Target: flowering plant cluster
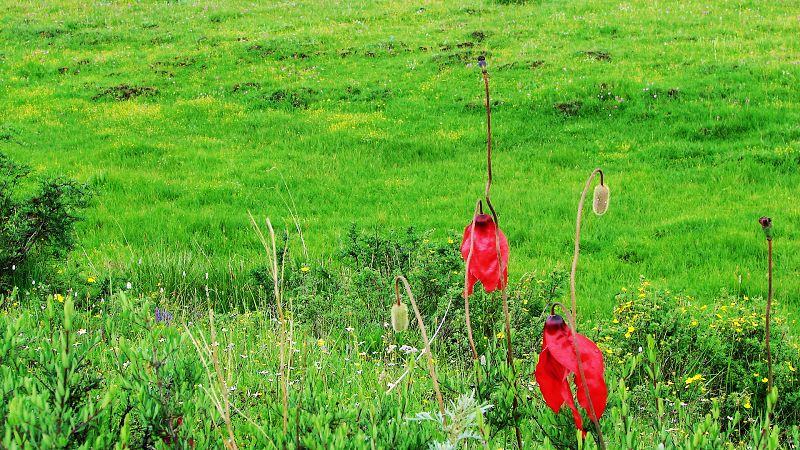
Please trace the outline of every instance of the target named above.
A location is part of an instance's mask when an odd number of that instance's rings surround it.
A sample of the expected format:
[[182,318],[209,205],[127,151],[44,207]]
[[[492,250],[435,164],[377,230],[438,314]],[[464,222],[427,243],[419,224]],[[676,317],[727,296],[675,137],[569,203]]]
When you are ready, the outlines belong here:
[[[535,377],[547,405],[557,414],[565,404],[572,410],[575,425],[585,438],[586,433],[569,384],[570,379],[574,380],[578,404],[584,409],[595,426],[601,448],[604,444],[598,421],[605,409],[608,392],[605,382],[603,355],[596,344],[576,331],[575,272],[578,260],[581,216],[586,195],[596,174],[600,174],[600,184],[595,188],[592,208],[596,215],[604,215],[608,208],[609,192],[600,169],[595,169],[589,178],[579,202],[576,230],[575,251],[571,276],[572,300],[571,320],[569,326],[560,315],[551,315],[545,323],[542,349],[536,369]],[[496,212],[490,200],[490,191],[492,183],[491,132],[491,119],[488,77],[485,58],[481,57],[479,61],[486,89],[487,135],[487,181],[483,200],[479,200],[471,221],[465,228],[461,246],[461,253],[465,262],[464,299],[467,330],[474,358],[478,358],[471,328],[468,297],[473,294],[475,282],[480,281],[487,294],[497,290],[501,291],[505,318],[505,333],[497,334],[507,341],[507,363],[514,372],[512,338],[506,289],[508,280],[509,243],[504,233],[500,230]],[[484,200],[492,214],[482,213]],[[518,447],[522,447],[518,425],[516,429]],[[517,401],[515,396],[513,406],[516,415]]]

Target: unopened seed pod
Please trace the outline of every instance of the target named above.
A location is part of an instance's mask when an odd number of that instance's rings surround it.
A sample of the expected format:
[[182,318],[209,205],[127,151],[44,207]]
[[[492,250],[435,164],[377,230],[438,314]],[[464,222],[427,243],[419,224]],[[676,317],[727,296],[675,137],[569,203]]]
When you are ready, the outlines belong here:
[[399,332],[404,331],[408,329],[409,322],[408,309],[407,305],[403,303],[393,303],[391,311],[391,320],[392,326],[395,332]]
[[601,184],[597,185],[594,191],[593,206],[593,212],[597,215],[602,215],[608,210],[609,196],[609,190],[607,186]]

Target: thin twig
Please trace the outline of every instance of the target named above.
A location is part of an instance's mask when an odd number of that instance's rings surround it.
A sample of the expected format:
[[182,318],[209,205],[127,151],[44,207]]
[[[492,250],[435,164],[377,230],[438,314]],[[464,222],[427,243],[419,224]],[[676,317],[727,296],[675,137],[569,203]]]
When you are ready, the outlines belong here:
[[399,283],[402,282],[414,310],[423,339],[427,356],[428,367],[432,380],[435,393],[442,417],[443,426],[447,426],[447,418],[445,414],[445,408],[443,398],[441,393],[433,359],[427,334],[422,317],[415,300],[409,284],[406,278],[399,274],[395,279],[395,286],[396,296],[400,297]]

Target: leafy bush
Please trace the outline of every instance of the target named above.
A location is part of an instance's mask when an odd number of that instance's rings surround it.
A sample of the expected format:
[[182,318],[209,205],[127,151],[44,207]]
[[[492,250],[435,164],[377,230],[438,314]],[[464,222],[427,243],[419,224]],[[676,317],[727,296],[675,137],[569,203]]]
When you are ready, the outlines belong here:
[[0,395],[0,423],[6,431],[2,443],[4,448],[111,448],[119,441],[120,430],[102,420],[108,415],[108,407],[113,397],[113,390],[106,390],[101,375],[94,366],[98,355],[96,351],[101,338],[98,334],[87,339],[77,339],[85,330],[76,330],[77,320],[71,298],[67,297],[63,305],[63,312],[51,302],[40,321],[33,327],[29,316],[16,320],[1,320],[0,325],[5,327],[5,336],[0,345],[0,365],[4,382]]
[[88,186],[66,178],[55,176],[34,175],[29,167],[16,163],[0,152],[0,290],[7,289],[14,271],[34,255],[44,258],[56,255],[61,255],[73,246],[72,227],[79,218],[78,211],[86,205],[89,195]]

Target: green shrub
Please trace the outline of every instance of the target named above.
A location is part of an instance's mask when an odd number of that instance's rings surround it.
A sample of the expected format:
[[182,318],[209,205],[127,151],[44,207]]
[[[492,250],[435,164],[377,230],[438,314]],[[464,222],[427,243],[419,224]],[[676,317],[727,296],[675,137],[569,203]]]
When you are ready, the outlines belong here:
[[31,259],[34,255],[42,259],[62,255],[73,246],[73,226],[79,219],[78,212],[86,206],[89,194],[87,186],[70,179],[56,176],[34,175],[29,167],[16,163],[0,152],[0,290],[7,290],[15,271]]
[[114,392],[105,385],[102,375],[95,366],[98,355],[97,348],[101,339],[99,334],[80,339],[85,330],[77,330],[81,318],[75,314],[72,299],[67,296],[61,312],[59,303],[49,303],[42,317],[32,323],[30,315],[14,320],[4,317],[0,323],[6,330],[0,349],[0,362],[4,383],[0,396],[0,424],[5,431],[3,448],[110,448],[119,441],[120,430],[106,422]]

